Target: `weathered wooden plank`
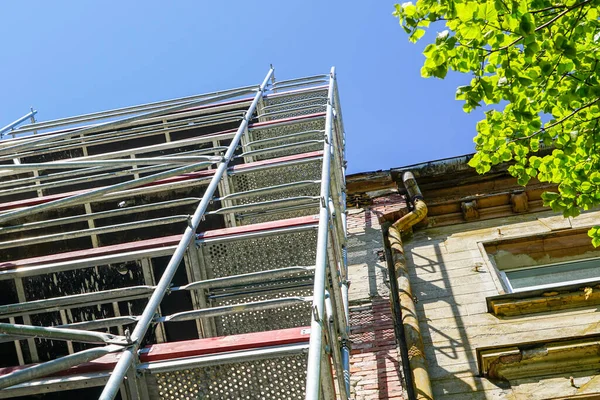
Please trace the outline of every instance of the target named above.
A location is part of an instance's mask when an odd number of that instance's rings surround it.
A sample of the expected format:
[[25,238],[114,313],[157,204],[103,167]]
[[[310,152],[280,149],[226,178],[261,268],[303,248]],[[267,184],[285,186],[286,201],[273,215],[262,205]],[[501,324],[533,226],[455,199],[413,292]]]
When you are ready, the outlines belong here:
[[486,291],[472,294],[457,295],[453,297],[439,298],[424,300],[426,299],[417,299],[422,306],[425,312],[432,309],[443,307],[451,303],[452,299],[454,304],[465,305],[477,303],[486,302],[486,297],[496,295],[498,294],[498,290],[495,289]]
[[433,389],[434,395],[437,398],[445,398],[449,395],[464,393],[468,394],[473,392],[482,391],[493,391],[499,389],[508,389],[509,385],[501,381],[500,386],[486,378],[475,376],[470,373],[468,375],[460,374],[440,379],[432,379],[431,382]]
[[416,287],[413,287],[413,295],[417,297],[418,301],[433,301],[443,299],[450,299],[456,296],[472,294],[470,295],[475,295],[479,293],[485,293],[496,290],[495,282],[490,281],[486,282],[482,282],[475,285],[464,285],[445,288],[439,288],[432,285],[424,285]]
[[501,317],[519,316],[520,315],[527,316],[536,313],[551,312],[568,309],[595,306],[600,304],[600,290],[583,285],[578,288],[573,288],[570,291],[560,292],[550,290],[541,296],[531,296],[518,299],[516,298],[504,299],[500,297],[489,301],[490,311],[495,315]]
[[595,311],[580,314],[565,316],[561,318],[551,318],[536,320],[532,320],[517,324],[505,324],[493,326],[481,326],[475,329],[471,327],[467,328],[454,326],[442,327],[432,323],[427,324],[421,323],[423,340],[428,345],[443,347],[448,346],[464,346],[463,341],[467,340],[470,347],[481,347],[493,344],[508,344],[572,336],[578,336],[600,332],[600,322]]
[[425,281],[430,281],[442,279],[446,279],[452,281],[460,278],[485,274],[489,273],[488,268],[482,264],[484,259],[480,258],[462,261],[456,264],[457,268],[452,268],[446,269],[444,263],[427,265],[423,267],[415,266],[409,270],[409,275],[411,279],[415,278]]
[[406,252],[407,264],[409,271],[414,271],[417,275],[422,272],[427,273],[432,273],[438,271],[447,271],[469,267],[473,266],[477,263],[483,261],[483,258],[479,250],[473,250],[464,252],[456,253],[446,258],[432,259],[425,256],[413,253],[405,249]]
[[474,293],[486,290],[491,290],[495,287],[486,288],[491,284],[494,285],[490,273],[481,273],[473,272],[469,275],[465,275],[457,279],[448,279],[446,276],[439,279],[422,279],[419,277],[411,280],[411,285],[414,291],[418,291],[420,290],[426,293],[438,291],[449,291],[456,295],[468,293]]

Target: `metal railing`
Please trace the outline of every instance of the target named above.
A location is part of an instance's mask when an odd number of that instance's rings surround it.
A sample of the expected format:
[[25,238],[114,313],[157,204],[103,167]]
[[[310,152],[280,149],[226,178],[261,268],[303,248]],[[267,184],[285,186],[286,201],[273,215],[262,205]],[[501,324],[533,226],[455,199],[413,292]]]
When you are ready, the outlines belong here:
[[7,132],[11,132],[13,136],[13,137],[17,134],[13,131],[15,131],[15,127],[22,123],[28,119],[30,119],[34,124],[35,120],[34,116],[36,115],[37,111],[38,110],[33,110],[31,107],[31,111],[23,116],[5,126],[1,128],[0,129],[0,138],[4,137],[4,136]]
[[[7,159],[50,154],[56,151],[110,142],[110,132],[131,132],[129,137],[138,139],[155,133],[178,132],[193,126],[175,121],[169,126],[147,125],[131,128],[131,124],[181,112],[192,107],[252,93],[253,98],[236,131],[182,139],[170,142],[57,161],[17,163],[0,167],[3,176],[33,172],[33,176],[2,181],[0,185],[9,191],[6,195],[51,189],[60,190],[83,182],[88,183],[116,177],[131,177],[125,181],[65,195],[61,198],[41,198],[32,205],[7,210],[0,214],[0,248],[13,248],[101,235],[180,222],[188,223],[184,233],[164,244],[148,248],[131,246],[131,251],[43,261],[20,267],[18,271],[0,271],[0,280],[15,279],[17,287],[29,276],[132,262],[142,266],[146,284],[25,302],[24,294],[20,294],[20,303],[0,305],[0,318],[10,318],[11,324],[0,324],[0,343],[28,337],[31,348],[33,337],[91,343],[104,343],[104,347],[81,351],[0,377],[0,388],[6,388],[60,371],[114,352],[121,353],[100,398],[113,399],[122,388],[125,376],[129,376],[126,386],[132,384],[129,369],[149,370],[137,363],[138,351],[150,327],[185,321],[198,321],[208,338],[220,331],[214,318],[298,307],[309,310],[310,339],[307,347],[305,399],[338,398],[349,399],[348,278],[346,251],[344,160],[344,137],[334,69],[328,74],[277,82],[270,87],[279,89],[272,104],[267,93],[273,72],[271,68],[258,89],[245,88],[29,125],[18,131],[45,129],[131,114],[135,116],[8,144],[0,149]],[[305,247],[315,252],[314,265],[286,265],[230,275],[209,277],[210,268],[197,264],[187,284],[174,287],[171,283],[181,264],[206,263],[207,254],[195,255],[192,244],[220,246],[228,242],[265,240],[310,231]],[[202,185],[202,195],[133,205],[124,204],[117,209],[47,218],[47,212],[81,205],[163,191],[163,182],[214,166],[215,169],[180,180],[177,187]],[[311,215],[317,212],[319,218],[309,225],[253,231],[242,230],[209,239],[194,234],[206,217],[225,216],[231,227],[261,218],[269,222],[281,215]],[[69,322],[65,316],[73,308],[148,298],[142,314],[101,318],[94,321]],[[196,204],[193,215],[170,215],[96,226],[97,221]],[[190,292],[195,309],[158,316],[160,305],[167,293]],[[64,323],[51,329],[33,325],[28,317],[40,310],[61,312]],[[4,240],[2,236],[44,228],[66,226],[88,221],[88,228]],[[151,258],[166,254],[171,257],[157,283],[147,273]],[[308,115],[307,121],[325,125],[315,129],[284,130],[300,122],[276,120],[286,115]],[[274,118],[272,126],[281,128],[283,132],[271,137],[261,137],[258,133],[272,127],[249,127],[253,118],[266,121]],[[134,156],[174,150],[188,144],[194,146],[207,144],[211,147],[142,158]],[[291,87],[303,87],[292,100],[281,99]],[[90,331],[111,327],[120,329],[118,335]],[[301,170],[308,167],[319,174],[306,178]],[[288,156],[318,149],[318,153],[306,157]],[[289,169],[289,178],[281,182],[282,169]],[[14,324],[16,317],[23,318],[24,324]],[[192,114],[180,121],[199,119]],[[133,323],[131,334],[124,327]],[[255,351],[252,357],[260,357],[261,351]],[[218,144],[223,140],[230,141],[226,146]],[[246,164],[232,166],[234,160]],[[222,205],[208,210],[215,202]],[[278,297],[263,297],[278,292]],[[43,173],[54,169],[60,172]]]

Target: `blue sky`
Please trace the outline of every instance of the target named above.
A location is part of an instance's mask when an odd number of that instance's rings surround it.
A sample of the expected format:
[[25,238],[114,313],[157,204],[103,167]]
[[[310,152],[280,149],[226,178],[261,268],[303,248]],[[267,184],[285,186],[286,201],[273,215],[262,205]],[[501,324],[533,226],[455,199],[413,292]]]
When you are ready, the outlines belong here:
[[38,110],[38,120],[44,120],[257,83],[263,79],[271,62],[275,66],[277,80],[328,72],[332,65],[336,65],[346,131],[349,173],[385,169],[472,152],[476,121],[482,117],[482,113],[464,114],[461,103],[453,99],[456,87],[469,81],[467,76],[449,75],[446,80],[422,79],[419,73],[423,60],[421,52],[427,38],[417,45],[410,43],[392,13],[394,1],[137,1],[33,1],[0,2],[3,23],[0,27],[0,40],[3,57],[0,76],[0,126],[8,123],[29,111],[31,105]]

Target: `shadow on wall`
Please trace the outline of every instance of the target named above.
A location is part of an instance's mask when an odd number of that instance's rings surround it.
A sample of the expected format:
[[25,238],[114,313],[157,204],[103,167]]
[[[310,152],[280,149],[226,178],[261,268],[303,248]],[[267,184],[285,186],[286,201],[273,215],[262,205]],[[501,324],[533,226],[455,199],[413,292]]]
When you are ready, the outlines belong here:
[[[468,302],[469,296],[464,296],[464,299],[455,297],[443,256],[447,252],[443,240],[433,245],[428,244],[426,252],[412,251],[408,241],[405,255],[411,275],[411,287],[416,300],[416,305],[433,392],[436,399],[462,399],[466,396],[470,399],[486,399],[483,383],[478,375],[477,363],[465,329],[460,307]],[[473,259],[467,254],[463,260],[465,266],[469,266]],[[433,321],[425,316],[425,308],[427,308],[427,314],[440,316]],[[419,277],[432,273],[432,280],[425,280]],[[441,310],[441,314],[435,313],[436,308]],[[452,318],[453,322],[447,320]]]
[[389,276],[385,260],[385,254],[382,230],[379,223],[378,214],[368,209],[349,214],[348,222],[349,226],[348,261],[352,280],[350,298],[350,319],[352,347],[351,363],[354,367],[352,374],[353,389],[357,399],[371,399],[384,400],[403,397],[403,379],[396,339],[390,301]]

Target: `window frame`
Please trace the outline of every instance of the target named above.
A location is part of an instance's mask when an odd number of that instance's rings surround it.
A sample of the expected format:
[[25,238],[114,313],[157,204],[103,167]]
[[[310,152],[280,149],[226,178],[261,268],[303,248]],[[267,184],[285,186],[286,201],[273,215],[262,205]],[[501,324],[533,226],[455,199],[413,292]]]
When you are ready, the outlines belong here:
[[[502,282],[507,290],[507,293],[517,293],[529,291],[538,290],[557,288],[569,285],[575,285],[593,282],[600,280],[600,270],[598,275],[598,276],[589,278],[569,280],[564,280],[560,282],[514,288],[507,274],[512,272],[532,270],[537,270],[552,267],[564,266],[566,267],[572,264],[574,264],[591,261],[596,261],[600,264],[600,255],[597,257],[590,257],[567,261],[545,264],[541,265],[520,267],[511,269],[504,269],[502,270],[496,267]],[[597,267],[600,269],[600,265]]]

